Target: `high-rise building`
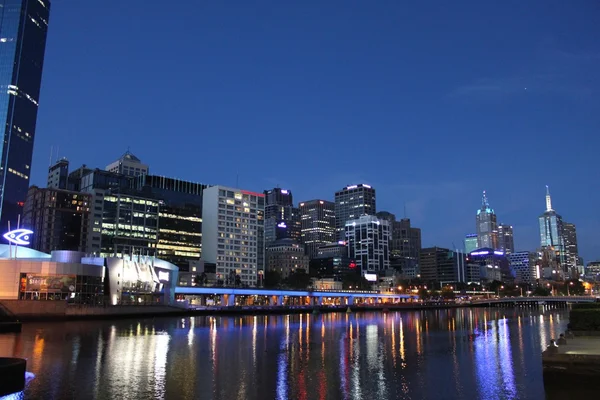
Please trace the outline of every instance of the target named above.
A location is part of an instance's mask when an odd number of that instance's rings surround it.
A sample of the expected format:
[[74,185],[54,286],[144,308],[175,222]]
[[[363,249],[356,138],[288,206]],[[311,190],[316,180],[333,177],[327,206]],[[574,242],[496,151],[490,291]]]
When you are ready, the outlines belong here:
[[299,210],[301,222],[301,242],[305,247],[306,253],[311,259],[315,258],[319,247],[336,241],[335,225],[336,221],[334,209],[334,203],[328,201],[316,199],[299,203]]
[[503,251],[497,250],[490,248],[481,248],[468,254],[467,258],[466,275],[466,282],[472,282],[489,283],[495,281],[511,281],[512,277],[508,259]]
[[160,176],[150,175],[140,175],[135,180],[135,192],[147,198],[151,198],[159,201],[159,224],[158,241],[156,247],[156,253],[159,258],[178,266],[181,271],[189,271],[189,263],[198,262],[201,256],[202,236],[202,194],[207,185],[198,183]]
[[355,219],[347,221],[345,227],[345,236],[348,249],[349,258],[355,262],[362,274],[382,272],[390,268],[389,255],[390,229],[389,222],[385,220],[380,220],[376,217],[372,215],[363,215]]
[[258,272],[264,270],[264,215],[265,199],[263,194],[221,186],[206,187],[203,192],[202,220],[203,260],[216,264],[217,279],[226,281],[232,273],[239,275],[242,283],[253,286],[257,284]]
[[[563,241],[565,256],[565,262],[571,270],[576,270],[579,265],[579,259],[576,228],[575,224],[569,223],[563,221]],[[576,271],[572,271],[571,276],[579,275]]]
[[298,271],[309,272],[309,257],[304,252],[304,248],[294,240],[289,238],[287,239],[280,239],[266,246],[266,270],[275,271],[279,272],[283,279],[288,278],[290,274]]
[[335,208],[336,224],[337,240],[341,241],[345,240],[345,227],[347,221],[356,219],[364,215],[376,215],[376,196],[375,189],[366,184],[359,184],[357,185],[350,185],[335,193]]
[[464,243],[464,250],[467,254],[478,249],[478,235],[476,234],[469,234],[465,236]]
[[93,197],[89,194],[50,188],[39,188],[33,185],[29,190],[25,205],[22,226],[33,231],[30,241],[30,248],[46,253],[56,250],[67,250],[83,252],[87,251],[87,242],[90,219],[90,211]]
[[514,276],[516,284],[517,283],[533,284],[539,278],[537,275],[537,261],[538,255],[534,252],[522,251],[520,252],[514,252],[507,255],[509,262],[510,268]]
[[265,245],[267,246],[278,240],[285,239],[291,239],[298,243],[301,243],[301,223],[299,210],[293,206],[293,199],[292,192],[286,189],[274,188],[273,190],[264,190],[265,200],[265,220],[264,229]]
[[65,190],[68,189],[69,163],[67,159],[63,157],[54,164],[49,167],[48,173],[47,188],[52,189],[61,189]]
[[552,202],[548,186],[546,186],[546,211],[539,217],[540,237],[540,245],[542,249],[550,249],[558,254],[558,263],[560,264],[559,268],[564,272],[566,272],[566,265],[564,245],[563,223],[562,218],[552,207]]
[[50,8],[50,0],[7,0],[0,2],[0,17],[0,125],[4,128],[0,145],[0,226],[5,230],[9,220],[16,227],[18,217],[22,212],[28,191],[39,101]]
[[464,268],[465,255],[448,249],[435,247],[423,248],[420,253],[420,270],[421,278],[426,282],[433,282],[442,286],[461,281],[458,277],[463,275],[462,271]]
[[149,169],[148,165],[142,163],[140,159],[134,155],[128,150],[127,152],[123,154],[120,158],[110,164],[106,167],[106,171],[117,173],[132,177],[136,177],[142,175],[149,174]]
[[395,269],[405,278],[414,278],[419,274],[418,267],[419,257],[421,249],[421,229],[413,227],[409,218],[404,218],[397,221],[395,215],[386,211],[377,212],[376,216],[381,220],[386,220],[389,222],[391,231],[390,250],[390,259],[391,267]]
[[490,206],[485,192],[484,190],[482,200],[482,207],[477,211],[476,220],[476,227],[478,239],[478,248],[487,248],[498,249],[498,235],[497,218],[495,212]]
[[506,254],[510,254],[514,252],[514,245],[513,228],[511,225],[501,224],[498,227],[498,249],[502,251]]

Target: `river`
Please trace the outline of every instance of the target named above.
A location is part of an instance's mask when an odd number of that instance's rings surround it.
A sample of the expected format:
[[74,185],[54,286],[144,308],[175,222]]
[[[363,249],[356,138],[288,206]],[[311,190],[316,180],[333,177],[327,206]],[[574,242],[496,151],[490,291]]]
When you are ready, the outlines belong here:
[[548,342],[566,329],[568,311],[553,309],[463,309],[396,312],[333,313],[316,315],[308,314],[283,316],[197,317],[107,321],[82,321],[24,324],[22,334],[0,334],[0,356],[26,357],[31,378],[25,391],[10,398],[39,399],[302,399],[484,399],[546,399],[540,354]]

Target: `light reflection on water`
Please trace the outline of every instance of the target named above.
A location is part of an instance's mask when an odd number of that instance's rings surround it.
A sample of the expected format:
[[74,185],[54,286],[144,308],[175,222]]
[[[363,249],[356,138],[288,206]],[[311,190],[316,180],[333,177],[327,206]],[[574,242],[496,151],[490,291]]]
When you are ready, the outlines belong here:
[[373,313],[274,316],[167,318],[141,321],[45,323],[25,324],[21,335],[0,335],[0,355],[28,358],[28,369],[36,376],[28,385],[26,391],[10,398],[153,399],[172,398],[185,399],[450,399],[544,399],[540,354],[548,340],[564,330],[567,322],[566,311],[548,310],[511,310],[460,309],[383,314]]

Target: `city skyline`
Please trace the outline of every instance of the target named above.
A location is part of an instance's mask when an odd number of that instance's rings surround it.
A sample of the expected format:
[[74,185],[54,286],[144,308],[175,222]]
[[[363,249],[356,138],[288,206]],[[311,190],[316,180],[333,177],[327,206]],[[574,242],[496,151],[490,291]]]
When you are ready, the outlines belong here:
[[[433,11],[422,5],[381,4],[346,7],[336,2],[321,5],[297,4],[255,6],[191,5],[188,12],[126,4],[118,13],[84,4],[54,5],[46,57],[31,184],[44,185],[51,146],[75,165],[85,164],[102,167],[129,148],[151,166],[154,174],[207,183],[246,187],[259,191],[277,186],[293,189],[297,200],[330,197],[342,186],[362,181],[377,188],[378,208],[403,216],[404,205],[414,225],[423,229],[423,246],[460,247],[465,234],[473,232],[472,217],[482,190],[486,189],[497,212],[514,227],[516,251],[535,249],[540,241],[536,218],[543,210],[543,186],[551,185],[556,206],[567,220],[576,224],[580,254],[587,260],[600,259],[600,245],[593,236],[600,219],[600,209],[582,207],[584,199],[598,197],[593,150],[597,142],[598,110],[598,28],[589,17],[595,10],[589,5],[560,4],[540,16],[538,2],[516,6],[471,4],[447,5]],[[576,156],[549,175],[547,152],[539,151],[542,140]],[[469,155],[484,135],[488,143],[486,168],[478,168]],[[181,87],[178,96],[165,95],[166,88]],[[293,145],[283,152],[281,145],[286,136]],[[152,24],[164,26],[164,34],[152,31]],[[82,137],[93,138],[94,152]],[[159,59],[155,57],[157,45],[165,51]],[[219,160],[225,151],[229,161],[223,165]],[[316,145],[328,137],[332,146]],[[459,13],[467,16],[459,20],[448,17]],[[373,156],[358,163],[363,152]],[[80,48],[89,49],[81,58]]]

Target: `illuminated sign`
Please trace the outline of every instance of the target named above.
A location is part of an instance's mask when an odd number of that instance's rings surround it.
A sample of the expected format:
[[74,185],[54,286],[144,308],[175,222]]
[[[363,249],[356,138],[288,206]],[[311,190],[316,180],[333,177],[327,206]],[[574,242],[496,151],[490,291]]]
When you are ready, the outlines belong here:
[[288,194],[289,193],[288,190],[282,189],[280,190],[281,194]]
[[504,255],[504,252],[500,251],[494,251],[494,254],[497,255]]
[[376,282],[377,280],[377,276],[376,274],[372,274],[366,273],[365,272],[364,277],[367,281]]
[[159,281],[169,281],[169,274],[168,272],[160,271],[158,273],[158,277]]
[[9,242],[16,245],[30,245],[30,238],[33,233],[33,231],[26,229],[18,229],[7,232],[2,236]]
[[351,269],[355,269],[357,266],[357,264],[353,261],[352,260],[349,264],[349,268]]
[[366,184],[361,185],[366,188],[371,188],[371,186]]
[[277,227],[282,228],[287,228],[287,224],[286,226],[285,222],[282,222],[278,224]]
[[479,251],[470,253],[472,255],[486,255],[490,253],[489,251]]
[[346,189],[347,190],[349,190],[357,188],[357,185],[349,185],[351,186],[347,186]]
[[339,246],[340,245],[344,245],[345,247],[346,243],[345,241],[338,241]]

